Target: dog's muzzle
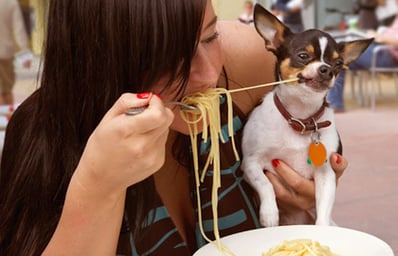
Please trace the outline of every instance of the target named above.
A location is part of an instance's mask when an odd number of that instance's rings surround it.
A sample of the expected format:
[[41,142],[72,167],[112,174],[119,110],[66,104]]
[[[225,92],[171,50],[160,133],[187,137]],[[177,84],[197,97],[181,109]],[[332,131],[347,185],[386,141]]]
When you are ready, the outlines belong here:
[[321,80],[326,82],[326,81],[330,82],[332,80],[334,75],[333,70],[332,68],[326,65],[322,65],[318,70],[318,75]]
[[334,73],[332,68],[326,65],[321,65],[317,70],[316,74],[314,74],[314,77],[306,77],[301,73],[298,74],[299,83],[302,83],[314,89],[314,90],[321,91],[329,89],[331,87],[331,83],[334,77]]

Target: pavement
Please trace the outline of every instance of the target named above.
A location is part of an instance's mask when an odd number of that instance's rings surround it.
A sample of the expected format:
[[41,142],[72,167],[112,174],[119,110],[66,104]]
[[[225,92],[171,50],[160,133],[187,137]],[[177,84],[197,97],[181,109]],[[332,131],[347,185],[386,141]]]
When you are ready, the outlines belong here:
[[[383,75],[379,77],[381,82],[380,90],[382,94],[377,97],[376,111],[371,111],[368,106],[358,105],[357,97],[352,95],[351,85],[346,85],[345,94],[346,112],[336,114],[336,122],[343,144],[343,154],[349,160],[349,165],[339,183],[333,214],[333,218],[339,226],[351,228],[369,233],[378,237],[388,243],[393,248],[394,253],[398,255],[398,141],[398,92],[392,82],[392,77]],[[14,92],[16,101],[21,102],[37,88],[36,81],[39,63],[36,59],[32,68],[27,71],[17,66],[17,82]]]
[[[398,224],[396,220],[398,216],[398,108],[398,89],[395,85],[393,77],[379,74],[380,84],[377,91],[376,111],[371,111],[368,105],[362,106],[362,101],[370,103],[366,100],[358,100],[358,84],[354,84],[354,94],[349,80],[345,89],[345,100],[347,112],[336,114],[336,125],[339,131],[343,145],[343,155],[349,160],[349,165],[339,183],[333,214],[335,222],[340,226],[351,228],[369,233],[387,242],[392,248],[395,254],[398,255]],[[369,92],[369,84],[364,86],[364,93]]]
[[340,226],[351,228],[373,234],[388,243],[393,249],[395,254],[398,255],[398,224],[397,220],[398,214],[398,121],[398,107],[377,109],[376,113],[366,109],[360,109],[350,110],[345,113],[336,115],[336,122],[343,144],[343,155],[349,160],[349,165],[339,182],[333,214],[335,222]]

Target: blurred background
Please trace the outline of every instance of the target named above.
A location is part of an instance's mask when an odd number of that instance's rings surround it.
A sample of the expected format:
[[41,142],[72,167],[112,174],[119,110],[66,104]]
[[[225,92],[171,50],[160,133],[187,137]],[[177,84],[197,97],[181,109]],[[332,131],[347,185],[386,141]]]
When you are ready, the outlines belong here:
[[[303,9],[302,16],[306,18],[303,21],[306,28],[322,28],[320,29],[338,27],[343,18],[348,21],[350,18],[355,17],[354,13],[355,0],[335,0],[331,1],[321,0],[305,0],[305,8]],[[219,17],[223,20],[235,20],[242,11],[242,7],[244,4],[245,0],[212,0]],[[273,2],[272,0],[258,0],[253,3],[259,3],[269,9],[270,9]]]
[[[316,28],[329,30],[336,29],[344,29],[350,22],[354,21],[358,18],[357,5],[360,0],[335,0],[331,1],[321,0],[302,0],[304,7],[302,10],[303,21],[306,28]],[[16,0],[19,2],[28,33],[31,38],[33,53],[40,54],[43,39],[47,9],[49,0]],[[212,0],[216,12],[220,20],[236,20],[241,13],[246,0]],[[258,3],[269,9],[277,0],[252,0],[253,4]],[[381,0],[385,2],[389,2],[389,0]]]
[[[305,0],[305,7],[302,12],[303,20],[305,28],[311,28],[332,29],[339,28],[342,22],[348,23],[349,20],[355,19],[354,9],[356,2],[355,0],[335,0],[331,1],[321,0]],[[43,40],[46,12],[49,0],[19,0],[24,19],[30,36],[31,35],[32,49],[35,54],[40,54]],[[244,6],[245,0],[212,0],[217,14],[220,20],[236,20],[242,11],[242,6]],[[271,0],[258,0],[252,2],[261,4],[269,9],[274,2]]]

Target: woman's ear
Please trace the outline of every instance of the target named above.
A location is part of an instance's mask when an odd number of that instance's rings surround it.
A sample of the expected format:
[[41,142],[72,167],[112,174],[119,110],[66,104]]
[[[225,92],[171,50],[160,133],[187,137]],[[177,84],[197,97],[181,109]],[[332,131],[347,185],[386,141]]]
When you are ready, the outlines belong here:
[[254,10],[254,24],[257,31],[265,41],[267,49],[273,52],[282,44],[287,36],[292,33],[289,28],[285,25],[275,16],[270,12],[260,5],[256,3]]

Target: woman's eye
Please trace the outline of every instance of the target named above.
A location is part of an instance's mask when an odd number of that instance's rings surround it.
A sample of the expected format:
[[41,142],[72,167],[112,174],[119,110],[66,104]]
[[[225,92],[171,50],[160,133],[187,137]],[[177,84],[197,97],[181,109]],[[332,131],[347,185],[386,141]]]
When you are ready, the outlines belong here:
[[217,31],[209,37],[202,40],[201,42],[204,43],[210,43],[217,39],[219,37],[219,33]]

